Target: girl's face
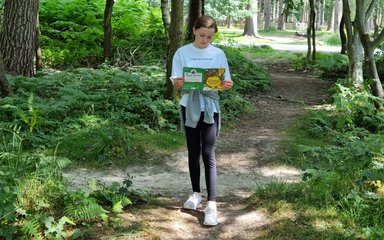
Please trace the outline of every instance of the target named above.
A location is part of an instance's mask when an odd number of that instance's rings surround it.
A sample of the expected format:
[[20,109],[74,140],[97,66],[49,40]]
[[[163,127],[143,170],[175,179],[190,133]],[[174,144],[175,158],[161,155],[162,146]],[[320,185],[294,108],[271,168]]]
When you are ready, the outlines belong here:
[[195,46],[197,46],[199,48],[204,48],[208,47],[211,42],[212,39],[214,34],[215,34],[215,29],[213,28],[209,28],[201,27],[197,29],[193,28],[193,33],[195,36],[195,41],[194,39]]

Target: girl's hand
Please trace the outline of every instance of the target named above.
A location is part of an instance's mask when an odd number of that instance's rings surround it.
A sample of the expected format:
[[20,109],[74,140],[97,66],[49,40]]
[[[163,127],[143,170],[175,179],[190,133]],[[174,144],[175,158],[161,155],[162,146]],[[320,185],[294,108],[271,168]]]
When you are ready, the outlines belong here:
[[221,86],[222,86],[224,90],[228,90],[232,88],[233,84],[233,81],[231,80],[223,80],[221,84]]
[[177,77],[176,79],[175,77],[174,83],[174,87],[175,91],[177,91],[182,88],[183,85],[185,81],[183,77]]

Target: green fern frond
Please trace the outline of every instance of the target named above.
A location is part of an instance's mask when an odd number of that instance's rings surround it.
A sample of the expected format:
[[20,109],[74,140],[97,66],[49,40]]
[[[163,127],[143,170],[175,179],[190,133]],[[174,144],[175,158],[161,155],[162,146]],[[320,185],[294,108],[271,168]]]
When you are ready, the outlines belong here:
[[30,219],[23,222],[22,222],[21,226],[21,230],[23,234],[23,235],[27,236],[31,239],[32,238],[36,240],[42,240],[43,238],[41,232],[39,231],[40,229],[40,224],[38,220],[36,219]]
[[132,201],[128,198],[124,196],[120,195],[114,195],[116,196],[112,197],[112,204],[113,202],[112,208],[112,212],[117,213],[121,213],[124,207],[132,204]]
[[132,201],[127,197],[122,195],[116,194],[118,195],[114,195],[112,198],[112,203],[115,203],[120,201],[122,203],[123,207],[129,205],[133,204],[132,203]]
[[71,205],[67,206],[64,210],[64,214],[75,221],[99,220],[105,220],[109,217],[105,214],[109,212],[103,208],[98,204],[97,203],[92,201],[88,201],[86,204],[78,205]]

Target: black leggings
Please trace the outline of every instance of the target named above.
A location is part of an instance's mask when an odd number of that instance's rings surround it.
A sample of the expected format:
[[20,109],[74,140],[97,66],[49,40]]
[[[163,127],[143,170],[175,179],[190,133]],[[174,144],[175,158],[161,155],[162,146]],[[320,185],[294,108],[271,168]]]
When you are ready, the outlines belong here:
[[[208,201],[216,201],[216,189],[217,171],[215,153],[215,144],[217,133],[218,113],[214,113],[214,119],[215,123],[209,124],[203,122],[204,116],[204,112],[201,112],[201,116],[196,128],[193,128],[185,126],[186,140],[187,140],[188,156],[189,170],[192,187],[193,192],[200,192],[200,153],[203,160],[205,171],[205,176],[207,192],[207,197]],[[183,121],[185,124],[185,107],[182,107],[182,111]]]

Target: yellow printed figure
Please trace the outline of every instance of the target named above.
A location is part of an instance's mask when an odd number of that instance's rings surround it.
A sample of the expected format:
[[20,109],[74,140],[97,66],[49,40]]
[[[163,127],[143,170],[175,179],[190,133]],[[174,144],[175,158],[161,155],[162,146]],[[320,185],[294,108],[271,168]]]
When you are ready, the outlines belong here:
[[217,88],[219,87],[221,83],[221,79],[217,76],[212,76],[214,77],[209,77],[206,82],[206,85],[211,88]]

